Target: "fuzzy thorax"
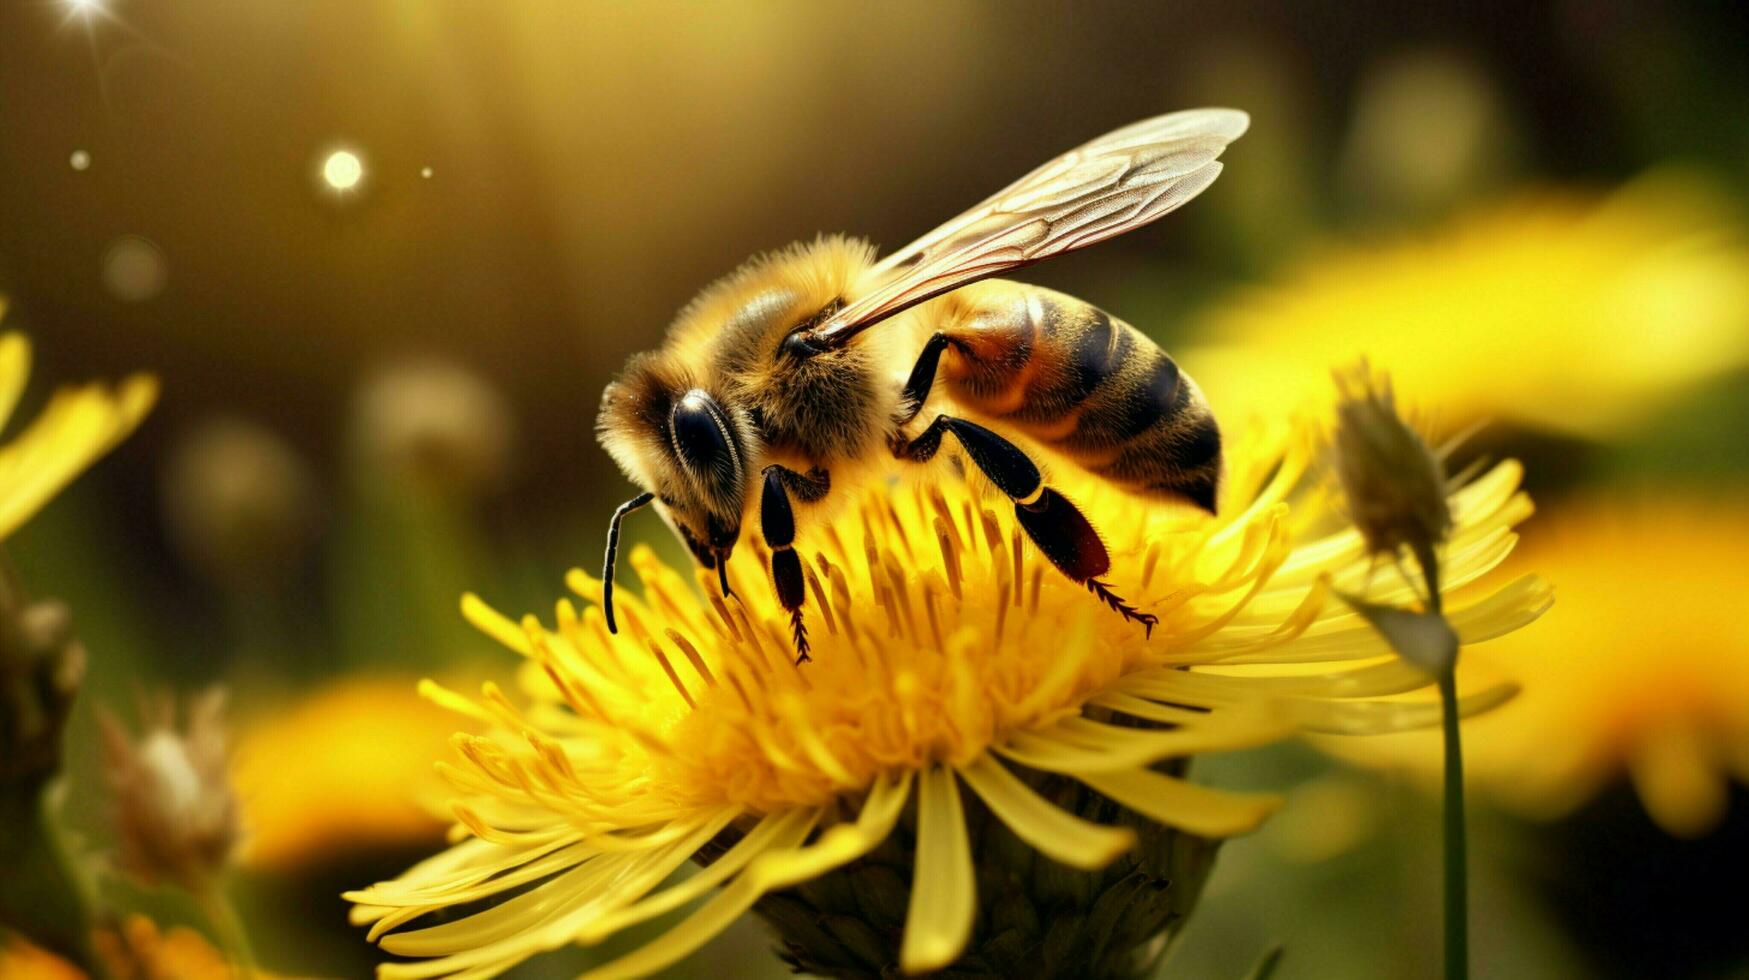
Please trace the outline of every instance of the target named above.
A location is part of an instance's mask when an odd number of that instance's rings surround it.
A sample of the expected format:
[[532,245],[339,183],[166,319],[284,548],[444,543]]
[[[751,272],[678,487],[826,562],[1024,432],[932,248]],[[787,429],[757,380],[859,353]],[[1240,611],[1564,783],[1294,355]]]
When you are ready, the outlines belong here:
[[[738,522],[749,501],[748,488],[769,461],[804,469],[861,459],[878,452],[899,397],[891,335],[909,332],[901,328],[874,333],[843,349],[806,359],[780,357],[778,347],[789,333],[862,289],[875,252],[867,243],[841,237],[826,237],[755,258],[706,289],[678,314],[661,348],[635,357],[605,393],[597,426],[600,441],[630,480],[658,495],[681,523],[708,513],[723,523]],[[719,406],[744,465],[738,487],[702,480],[687,471],[674,448],[674,408],[692,391],[704,392]]]

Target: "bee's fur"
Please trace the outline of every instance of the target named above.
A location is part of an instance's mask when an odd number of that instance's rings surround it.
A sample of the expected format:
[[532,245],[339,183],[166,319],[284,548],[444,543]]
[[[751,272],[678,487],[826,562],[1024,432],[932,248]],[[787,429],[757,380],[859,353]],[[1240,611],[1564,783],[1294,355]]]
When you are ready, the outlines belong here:
[[[689,524],[689,510],[702,509],[722,523],[737,526],[749,505],[748,490],[764,465],[777,462],[805,470],[817,464],[846,479],[851,465],[879,459],[900,397],[895,365],[903,365],[909,331],[898,330],[810,359],[779,359],[778,346],[789,333],[856,289],[873,261],[874,248],[859,240],[834,235],[757,257],[704,290],[677,315],[660,350],[635,356],[604,394],[596,429],[601,442],[629,479],[653,492],[679,523]],[[724,409],[750,475],[734,492],[724,492],[693,479],[677,463],[668,445],[669,414],[680,395],[695,388],[709,393]]]

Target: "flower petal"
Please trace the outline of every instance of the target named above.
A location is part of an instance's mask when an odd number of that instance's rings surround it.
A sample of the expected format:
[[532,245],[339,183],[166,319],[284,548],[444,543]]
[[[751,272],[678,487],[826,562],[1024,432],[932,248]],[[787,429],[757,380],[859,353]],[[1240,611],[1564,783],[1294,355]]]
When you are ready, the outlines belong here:
[[860,858],[885,840],[897,822],[910,791],[911,780],[909,772],[896,780],[883,776],[870,792],[856,822],[829,827],[815,843],[785,851],[774,849],[759,856],[751,866],[686,919],[644,947],[585,973],[579,980],[607,980],[647,976],[687,956],[729,926],[764,894],[814,878]]
[[1131,809],[1165,825],[1208,837],[1226,837],[1251,832],[1282,804],[1281,797],[1271,794],[1243,794],[1217,790],[1146,769],[1131,769],[1118,771],[1077,773],[1076,777],[1092,788]]
[[959,771],[965,781],[1015,835],[1044,854],[1071,867],[1093,870],[1102,868],[1136,844],[1133,829],[1098,824],[1080,818],[1061,809],[1042,798],[992,756],[986,754]]
[[1104,725],[1081,718],[1068,719],[1047,732],[1014,734],[1008,742],[994,747],[997,753],[1032,768],[1078,776],[1085,771],[1116,771],[1150,764],[1165,758],[1252,747],[1276,740],[1292,731],[1291,722],[1271,711],[1256,711],[1236,718],[1231,714],[1219,721],[1167,731],[1153,731]]
[[[0,336],[0,428],[4,428],[17,404],[28,381],[31,356],[30,342],[22,333],[10,332]],[[0,315],[5,309],[4,301],[0,299]]]
[[918,834],[912,891],[900,953],[900,968],[909,975],[933,971],[949,965],[961,954],[971,932],[976,910],[976,885],[962,805],[952,770],[937,766],[924,770],[919,781]]
[[[1325,701],[1309,699],[1295,702],[1291,709],[1307,732],[1346,735],[1376,735],[1431,727],[1440,723],[1442,709],[1438,701]],[[1463,697],[1458,702],[1459,717],[1467,717],[1487,711],[1512,699],[1521,689],[1516,683],[1502,682]]]
[[138,425],[157,398],[157,381],[144,376],[134,376],[112,391],[98,384],[57,390],[39,416],[10,443],[0,448],[0,540],[9,535],[93,461],[111,449]]
[[1686,838],[1698,837],[1717,826],[1728,808],[1728,789],[1720,767],[1711,756],[1713,749],[1692,719],[1673,718],[1652,726],[1632,749],[1628,759],[1628,769],[1634,785],[1648,813],[1658,825],[1673,835]]
[[740,871],[756,858],[769,850],[792,847],[802,842],[819,818],[817,812],[794,810],[767,816],[717,860],[685,880],[656,894],[587,923],[576,934],[577,941],[591,946],[622,929],[673,910],[699,897]]

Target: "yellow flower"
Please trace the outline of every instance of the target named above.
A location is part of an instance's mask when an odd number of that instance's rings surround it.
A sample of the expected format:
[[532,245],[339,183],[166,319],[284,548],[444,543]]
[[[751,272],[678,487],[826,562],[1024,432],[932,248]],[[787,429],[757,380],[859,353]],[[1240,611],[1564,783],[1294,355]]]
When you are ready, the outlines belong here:
[[1669,173],[1651,175],[1600,203],[1569,196],[1533,196],[1466,218],[1424,237],[1374,245],[1339,247],[1305,258],[1275,285],[1252,288],[1217,304],[1194,327],[1212,346],[1186,352],[1183,360],[1222,417],[1231,420],[1256,412],[1267,416],[1329,398],[1323,372],[1365,357],[1424,404],[1438,405],[1450,422],[1500,416],[1564,432],[1603,436],[1646,415],[1660,397],[1749,362],[1749,252],[1722,196],[1696,179]]
[[[118,980],[235,980],[243,974],[198,932],[183,925],[161,930],[156,923],[142,915],[127,915],[117,928],[106,928],[96,931],[96,945],[110,976]],[[13,980],[87,980],[88,973],[62,958],[19,937],[0,933],[0,976]],[[275,975],[254,969],[249,975],[261,980],[270,980]]]
[[[118,928],[98,932],[99,948],[113,975],[121,980],[231,980],[243,974],[201,934],[185,926],[160,929],[156,923],[144,916],[135,914],[127,917]],[[270,976],[259,971],[252,971],[252,976],[270,980]]]
[[0,976],[17,980],[85,980],[86,974],[70,962],[30,942],[17,934],[0,932]]
[[[1701,835],[1716,826],[1726,811],[1729,780],[1749,782],[1749,636],[1744,619],[1744,597],[1749,594],[1749,509],[1679,497],[1626,504],[1597,501],[1573,504],[1530,536],[1514,565],[1537,568],[1559,584],[1561,599],[1543,627],[1484,648],[1474,665],[1461,665],[1459,675],[1509,664],[1525,691],[1513,704],[1465,724],[1466,767],[1478,786],[1521,814],[1546,819],[1567,814],[1625,772],[1653,820],[1679,837]],[[1341,754],[1364,762],[1407,766],[1426,776],[1438,773],[1436,741],[1416,733],[1343,744]]]
[[[560,600],[552,624],[505,618],[470,596],[463,611],[482,630],[527,658],[520,676],[525,708],[489,684],[477,701],[431,686],[430,696],[496,728],[488,737],[457,737],[458,759],[442,768],[455,787],[456,846],[392,880],[349,895],[354,917],[388,951],[417,960],[380,966],[381,977],[485,976],[569,942],[595,943],[625,927],[705,901],[656,940],[588,974],[592,978],[650,974],[689,955],[764,897],[775,922],[832,874],[861,874],[839,891],[897,911],[890,933],[836,917],[834,939],[878,959],[897,938],[896,956],[876,968],[923,972],[953,964],[969,943],[987,967],[999,946],[1007,892],[979,895],[980,879],[1022,886],[989,865],[992,834],[968,838],[967,821],[984,812],[1070,894],[1071,869],[1101,869],[1129,851],[1249,832],[1278,804],[1274,797],[1218,792],[1163,772],[1159,762],[1277,740],[1297,724],[1327,731],[1376,731],[1437,720],[1437,703],[1379,704],[1376,697],[1423,688],[1426,675],[1394,658],[1368,625],[1328,598],[1332,587],[1359,591],[1369,569],[1361,536],[1339,519],[1306,471],[1323,449],[1305,434],[1251,430],[1234,441],[1220,519],[1128,498],[1068,471],[1058,483],[1105,531],[1124,592],[1160,618],[1151,641],[1045,565],[1003,507],[953,479],[851,489],[852,509],[803,538],[816,643],[813,664],[792,664],[787,618],[771,595],[760,547],[750,541],[731,562],[728,602],[639,549],[632,557],[644,595],[619,599],[620,633],[609,635],[599,610],[600,581],[574,570],[567,582],[587,605]],[[1508,462],[1452,496],[1454,527],[1446,561],[1453,624],[1471,641],[1517,629],[1541,612],[1548,590],[1533,577],[1486,595],[1462,589],[1506,555],[1530,507]],[[444,923],[397,932],[416,918],[467,905]],[[677,884],[669,876],[702,850],[705,869]],[[1081,788],[1108,802],[1096,808],[1062,806]],[[1473,694],[1472,707],[1499,700],[1500,689]],[[817,917],[789,917],[818,935]],[[1406,598],[1382,582],[1379,598]]]
[[[129,434],[154,403],[157,387],[154,379],[136,375],[114,389],[94,384],[57,390],[36,420],[0,449],[0,541],[4,540],[86,467]],[[17,404],[29,375],[30,349],[28,341],[18,333],[0,334],[0,427],[5,426]]]
[[412,681],[393,676],[349,679],[323,689],[250,725],[239,737],[231,774],[243,809],[244,839],[241,861],[254,868],[291,870],[354,848],[423,844],[440,838],[443,824],[435,809],[421,804],[441,802],[443,786],[432,771],[432,760],[442,752],[456,726],[451,714],[416,696]]

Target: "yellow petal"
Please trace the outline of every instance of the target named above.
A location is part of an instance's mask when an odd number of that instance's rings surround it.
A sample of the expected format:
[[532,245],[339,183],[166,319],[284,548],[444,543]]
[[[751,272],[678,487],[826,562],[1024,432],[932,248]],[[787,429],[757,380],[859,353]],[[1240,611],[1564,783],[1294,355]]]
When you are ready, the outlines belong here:
[[[4,428],[20,398],[28,380],[30,364],[30,343],[24,335],[16,332],[9,332],[0,336],[0,429]],[[4,314],[4,302],[0,300],[0,314]]]
[[1722,771],[1709,757],[1709,747],[1691,719],[1670,719],[1643,735],[1627,761],[1634,785],[1653,820],[1667,832],[1680,837],[1699,837],[1715,827],[1726,812],[1728,798]]
[[1287,720],[1259,712],[1248,717],[1166,731],[1150,731],[1104,725],[1083,719],[1069,719],[1050,730],[1038,733],[1017,733],[1005,744],[994,746],[996,752],[1032,768],[1078,776],[1085,771],[1113,771],[1143,766],[1166,758],[1252,747],[1275,740],[1292,730]]
[[155,380],[141,376],[129,379],[113,392],[96,385],[58,390],[40,415],[13,441],[0,449],[0,539],[5,538],[88,466],[131,432],[156,400],[157,389]]
[[1281,805],[1281,798],[1272,794],[1242,794],[1212,789],[1146,769],[1133,769],[1120,771],[1079,773],[1075,776],[1089,786],[1125,806],[1162,824],[1208,837],[1226,837],[1246,833],[1254,829]]
[[1133,829],[1098,824],[1077,817],[1044,800],[992,756],[986,754],[970,765],[960,770],[960,774],[997,817],[1022,840],[1049,857],[1072,867],[1094,870],[1104,867],[1135,844]]
[[913,882],[900,954],[900,969],[911,975],[942,969],[959,957],[970,935],[976,911],[975,879],[962,806],[953,772],[941,766],[926,770],[919,780],[918,834]]
[[576,934],[577,941],[586,945],[595,944],[622,929],[680,907],[718,886],[768,850],[792,847],[803,841],[818,819],[818,812],[795,810],[767,816],[717,860],[685,880],[640,901],[586,923]]
[[[1435,726],[1441,721],[1441,705],[1435,701],[1329,701],[1306,700],[1296,702],[1291,709],[1306,730],[1314,733],[1353,735],[1375,735],[1407,731]],[[1459,717],[1466,717],[1490,710],[1512,699],[1521,689],[1516,683],[1502,682],[1460,698],[1458,705]]]
[[767,892],[803,882],[862,857],[885,840],[896,823],[911,789],[908,772],[897,781],[884,777],[878,781],[865,802],[856,822],[831,827],[814,844],[785,851],[774,849],[758,857],[751,866],[686,919],[642,948],[585,973],[579,980],[611,980],[647,976],[684,958],[729,926]]

